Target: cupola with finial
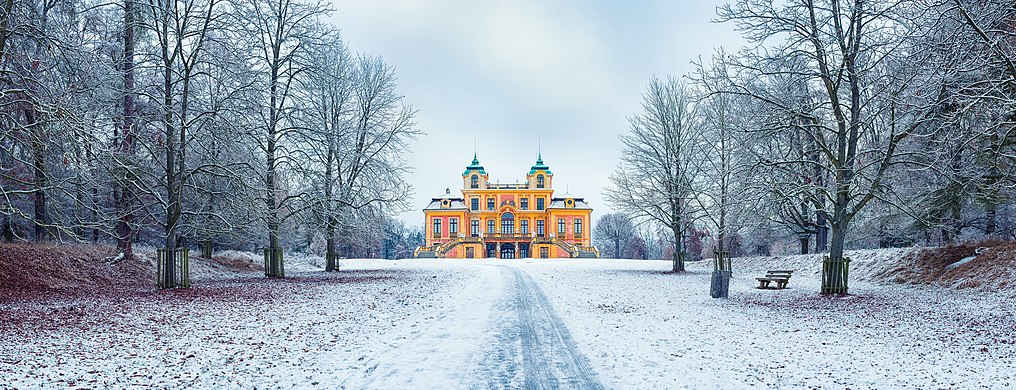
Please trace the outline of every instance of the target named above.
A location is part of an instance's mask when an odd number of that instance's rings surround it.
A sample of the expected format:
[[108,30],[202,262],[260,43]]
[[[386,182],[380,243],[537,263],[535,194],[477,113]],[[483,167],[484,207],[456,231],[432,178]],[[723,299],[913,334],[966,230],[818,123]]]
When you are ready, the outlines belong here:
[[542,152],[538,152],[538,157],[535,163],[531,168],[527,175],[527,178],[530,188],[544,189],[548,189],[552,188],[552,180],[553,174],[547,165],[542,161]]
[[487,186],[488,175],[484,169],[484,167],[479,163],[475,150],[474,153],[474,157],[470,165],[467,166],[466,169],[462,175],[463,179],[463,188],[468,189],[475,189],[486,188]]

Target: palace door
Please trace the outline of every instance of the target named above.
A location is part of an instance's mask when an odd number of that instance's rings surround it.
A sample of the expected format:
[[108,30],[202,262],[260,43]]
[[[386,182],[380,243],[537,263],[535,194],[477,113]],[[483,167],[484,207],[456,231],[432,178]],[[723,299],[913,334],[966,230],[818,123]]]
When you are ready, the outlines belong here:
[[514,244],[509,243],[505,243],[501,245],[501,259],[515,259],[515,248]]

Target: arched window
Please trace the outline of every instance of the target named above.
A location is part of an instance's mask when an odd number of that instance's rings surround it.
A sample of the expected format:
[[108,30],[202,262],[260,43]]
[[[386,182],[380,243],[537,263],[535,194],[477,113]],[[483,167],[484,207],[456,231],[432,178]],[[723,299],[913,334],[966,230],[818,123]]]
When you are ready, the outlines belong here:
[[538,175],[537,178],[537,188],[544,188],[545,186],[545,180],[543,175]]
[[507,212],[502,214],[501,219],[501,234],[514,234],[514,216],[511,212]]
[[479,181],[478,179],[478,175],[474,175],[476,174],[472,175],[471,180],[470,188],[478,188]]

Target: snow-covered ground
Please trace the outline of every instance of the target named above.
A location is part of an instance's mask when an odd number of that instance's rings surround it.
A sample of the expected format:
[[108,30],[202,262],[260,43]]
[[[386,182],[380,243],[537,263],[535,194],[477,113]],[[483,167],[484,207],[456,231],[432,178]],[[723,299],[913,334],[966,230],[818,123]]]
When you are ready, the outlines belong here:
[[729,300],[709,298],[710,262],[690,263],[686,274],[668,274],[670,262],[609,260],[593,261],[560,260],[556,261],[522,261],[519,265],[540,283],[605,385],[612,388],[923,388],[1016,388],[1016,306],[1010,297],[937,288],[875,285],[864,282],[851,282],[851,297],[831,298],[819,296],[820,278],[808,268],[797,270],[786,290],[758,290],[755,279],[765,272],[739,270],[735,259]]
[[462,370],[482,333],[497,286],[481,285],[484,273],[498,274],[496,269],[468,267],[464,265],[380,260],[346,260],[340,273],[290,271],[285,279],[267,279],[255,274],[228,279],[194,280],[193,289],[168,291],[110,291],[97,295],[44,295],[31,301],[0,303],[0,388],[228,388],[359,387],[385,388],[458,385],[460,377],[445,374]]
[[[169,291],[110,290],[93,293],[44,294],[30,301],[0,302],[0,388],[515,388],[543,384],[568,388],[668,388],[1011,388],[1016,386],[1016,311],[1011,296],[931,287],[889,286],[853,281],[849,298],[819,297],[819,279],[810,260],[783,260],[800,263],[786,290],[757,290],[754,278],[774,261],[761,258],[735,260],[730,299],[718,300],[708,297],[710,263],[690,263],[687,274],[666,274],[670,262],[610,260],[345,260],[339,273],[322,273],[315,257],[287,257],[287,278],[270,280],[253,273],[208,272],[194,278],[194,289]],[[877,251],[860,257],[893,256]]]

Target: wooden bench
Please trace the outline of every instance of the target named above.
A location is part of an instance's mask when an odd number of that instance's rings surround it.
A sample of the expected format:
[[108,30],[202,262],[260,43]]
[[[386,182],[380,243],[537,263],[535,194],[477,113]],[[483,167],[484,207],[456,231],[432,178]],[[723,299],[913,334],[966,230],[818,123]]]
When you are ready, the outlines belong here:
[[769,288],[770,283],[775,283],[775,289],[784,289],[788,283],[793,270],[769,270],[765,277],[756,278],[759,283],[759,289],[765,289]]

